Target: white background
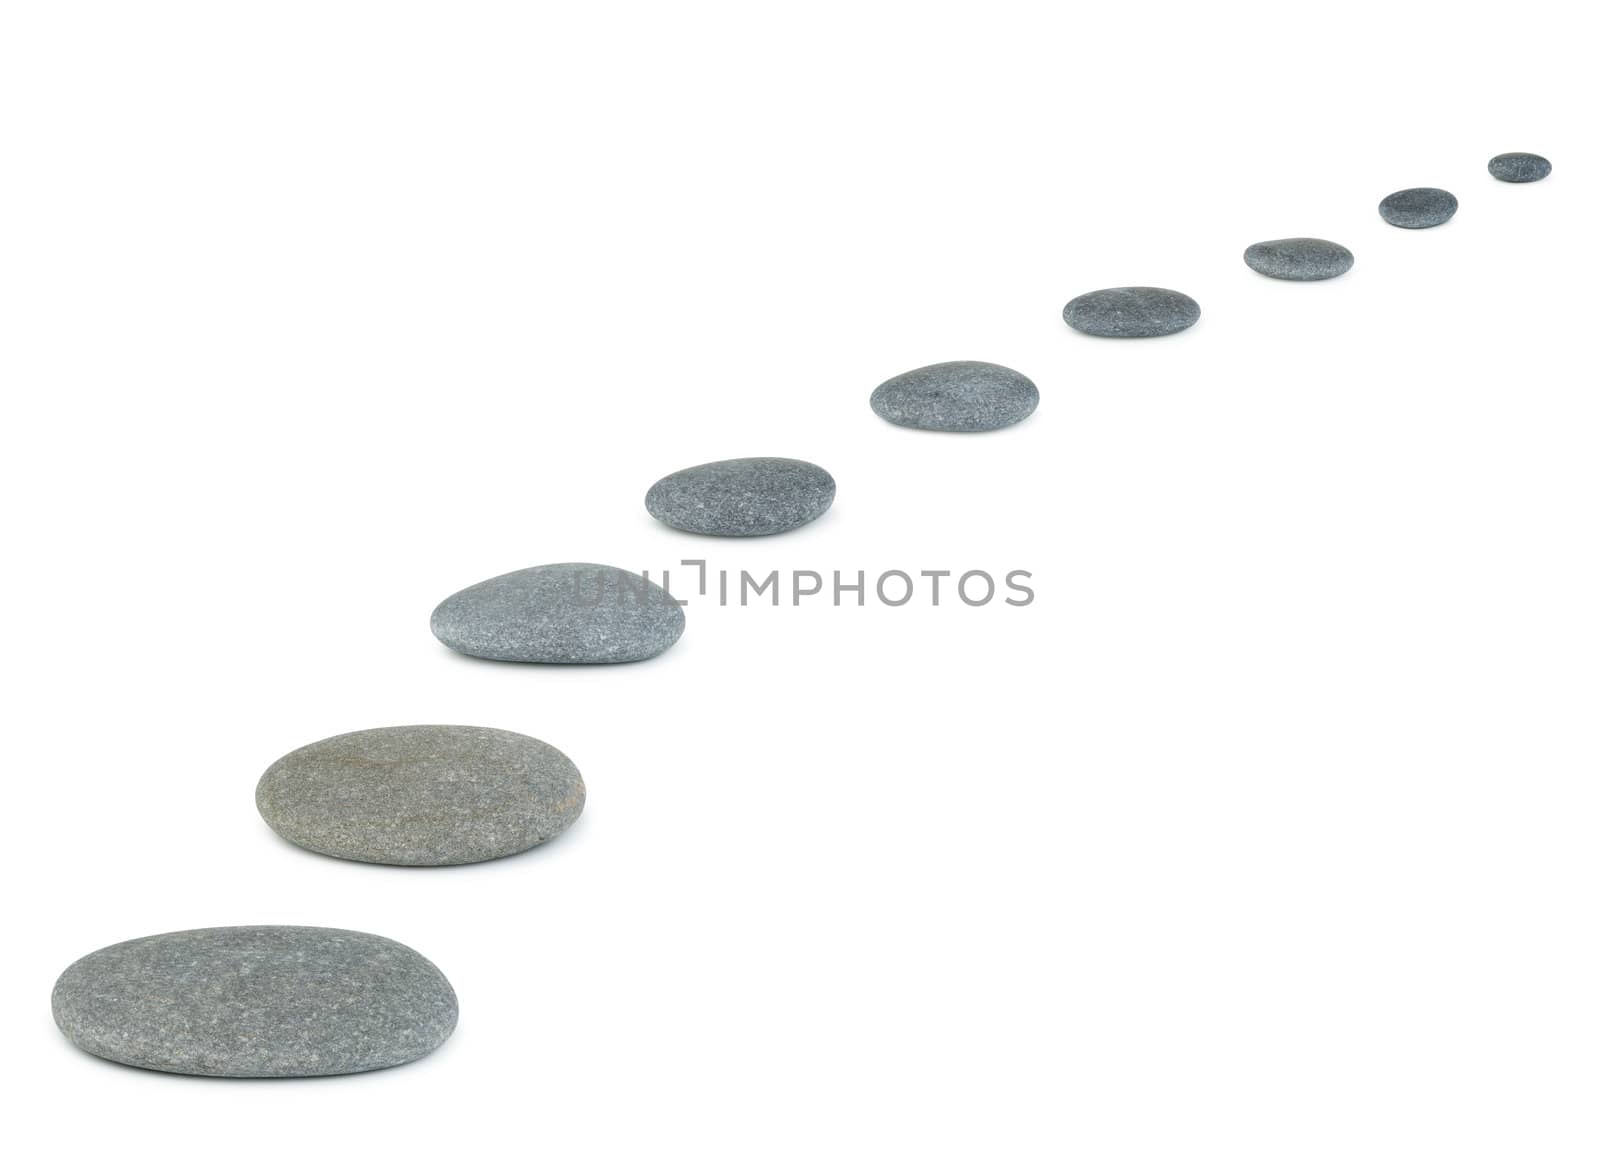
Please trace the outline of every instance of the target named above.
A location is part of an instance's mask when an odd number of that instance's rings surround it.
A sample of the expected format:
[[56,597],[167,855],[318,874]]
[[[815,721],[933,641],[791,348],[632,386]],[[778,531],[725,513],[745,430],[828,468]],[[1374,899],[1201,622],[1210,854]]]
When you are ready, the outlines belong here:
[[[6,1142],[24,1158],[169,1162],[958,1163],[1264,1167],[1595,1163],[1599,986],[1596,708],[1600,408],[1592,369],[1596,187],[1592,42],[1559,13],[1577,6],[1095,4],[95,4],[11,2],[0,25],[0,321],[7,512]],[[435,959],[460,993],[461,1027],[437,1054],[408,1068],[345,1079],[231,1083],[133,1071],[77,1053],[52,1026],[48,991],[63,966],[105,943],[177,928],[275,921],[389,934]],[[519,858],[455,870],[391,869],[323,859],[278,841],[254,812],[255,779],[281,753],[339,731],[410,722],[476,722],[542,736],[578,762],[590,804],[565,838]],[[720,608],[692,598],[682,642],[652,663],[585,670],[494,665],[451,655],[427,631],[432,605],[461,586],[529,564],[585,558],[655,572],[696,556],[728,570],[1032,570],[1032,607]],[[834,510],[795,535],[734,543],[672,533],[641,507],[655,477],[702,460],[769,453],[819,461],[840,483]],[[1036,379],[1042,405],[1015,430],[965,437],[891,428],[868,411],[871,388],[901,370],[950,358],[1000,361]],[[1202,322],[1168,341],[1098,342],[1065,329],[1060,306],[1091,288],[1148,282],[1195,295]],[[1263,280],[1239,260],[1251,241],[1306,233],[1351,246],[1354,272],[1322,286]],[[1462,207],[1442,230],[1400,232],[1377,218],[1380,197],[1413,184],[1450,188]],[[1546,153],[1556,171],[1537,186],[1493,182],[1486,159],[1512,149]]]

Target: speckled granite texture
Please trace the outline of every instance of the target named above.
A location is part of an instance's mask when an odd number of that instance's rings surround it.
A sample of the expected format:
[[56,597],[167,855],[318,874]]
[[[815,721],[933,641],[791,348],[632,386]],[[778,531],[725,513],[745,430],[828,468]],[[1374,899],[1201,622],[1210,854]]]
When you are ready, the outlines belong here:
[[579,817],[585,801],[585,786],[575,766],[561,751],[537,739],[499,729],[448,725],[420,725],[362,730],[333,737],[297,749],[274,763],[260,779],[256,792],[257,809],[273,830],[291,843],[326,855],[365,862],[413,866],[436,866],[480,862],[525,851],[561,833]]
[[1379,208],[1380,216],[1391,225],[1408,229],[1423,229],[1438,226],[1448,221],[1456,212],[1458,205],[1456,197],[1448,191],[1436,188],[1412,188],[1392,193],[1381,201]]
[[59,1029],[81,1050],[109,1060],[148,1069],[203,1076],[274,1078],[345,1074],[400,1065],[430,1053],[449,1037],[457,1022],[458,1004],[450,984],[433,964],[408,947],[379,936],[336,929],[287,926],[250,926],[200,929],[145,937],[105,947],[74,962],[58,979],[51,998]]
[[807,461],[773,457],[749,457],[713,462],[680,470],[657,481],[649,490],[644,501],[649,514],[669,526],[692,533],[721,536],[761,536],[787,532],[817,519],[833,504],[836,482],[825,469]]
[[894,424],[910,428],[954,432],[983,432],[1011,426],[1027,418],[1036,408],[1040,397],[1036,386],[1027,376],[1005,366],[979,361],[953,361],[922,367],[898,375],[878,386],[871,396],[870,406],[880,417]]
[[1197,302],[1185,294],[1168,289],[1152,287],[1120,287],[1097,290],[1076,297],[1064,307],[1063,316],[1067,324],[1076,330],[1093,336],[1115,338],[1149,338],[1169,335],[1185,330],[1197,322],[1201,313]]
[[1353,253],[1342,245],[1318,238],[1297,237],[1254,243],[1243,253],[1246,264],[1258,273],[1276,279],[1300,282],[1325,280],[1347,273],[1355,263]]
[[686,626],[683,610],[659,584],[622,569],[593,563],[557,563],[522,569],[471,586],[443,600],[431,615],[431,630],[442,643],[463,654],[492,660],[556,664],[610,664],[642,660],[658,655],[676,642]]
[[1535,154],[1519,152],[1496,155],[1488,164],[1489,173],[1498,180],[1513,183],[1526,183],[1540,181],[1551,173],[1552,165],[1546,158]]

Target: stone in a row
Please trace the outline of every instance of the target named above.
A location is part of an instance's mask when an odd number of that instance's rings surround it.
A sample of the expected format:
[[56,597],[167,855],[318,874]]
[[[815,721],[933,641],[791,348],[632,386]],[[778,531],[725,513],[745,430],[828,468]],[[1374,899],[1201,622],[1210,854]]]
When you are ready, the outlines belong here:
[[135,1067],[191,1075],[245,1078],[278,1078],[346,1074],[396,1066],[421,1058],[441,1045],[454,1030],[459,1010],[454,990],[439,969],[419,953],[393,940],[361,932],[298,925],[209,928],[148,936],[115,944],[86,955],[64,970],[51,993],[55,1023],[72,1043],[92,1055]]
[[257,809],[270,827],[287,841],[312,851],[342,859],[405,866],[438,866],[476,863],[524,852],[560,834],[577,820],[585,804],[586,788],[578,769],[563,752],[538,739],[500,729],[454,725],[416,725],[357,730],[303,746],[271,764],[255,789]]

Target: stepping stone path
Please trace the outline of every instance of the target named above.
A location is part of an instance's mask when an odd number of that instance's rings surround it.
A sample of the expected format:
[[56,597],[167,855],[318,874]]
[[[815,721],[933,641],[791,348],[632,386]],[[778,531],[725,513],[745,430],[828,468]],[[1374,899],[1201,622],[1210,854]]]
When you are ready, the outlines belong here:
[[1448,221],[1456,212],[1458,205],[1456,197],[1448,191],[1436,188],[1412,188],[1392,193],[1381,201],[1378,211],[1384,220],[1394,226],[1409,229],[1423,229],[1438,226]]
[[449,725],[422,725],[362,730],[333,737],[297,749],[274,763],[257,783],[256,802],[263,819],[283,838],[301,847],[330,856],[371,863],[423,866],[475,863],[525,851],[561,833],[579,817],[585,803],[585,787],[577,768],[561,751],[537,739],[499,729]]
[[1495,156],[1488,164],[1489,173],[1498,180],[1517,184],[1540,181],[1551,173],[1552,167],[1550,162],[1541,156],[1529,153],[1508,153]]
[[582,562],[541,565],[508,573],[468,587],[442,601],[432,613],[431,630],[442,643],[466,655],[494,660],[554,664],[608,664],[638,661],[659,655],[677,641],[686,625],[683,610],[661,586],[625,569]]
[[[95,951],[66,968],[51,993],[55,1022],[72,1043],[94,1056],[136,1067],[188,1075],[273,1078],[346,1074],[400,1065],[428,1055],[451,1035],[459,1013],[454,991],[438,968],[410,948],[377,935],[319,927],[251,926],[211,928],[142,937]],[[567,829],[582,813],[586,787],[577,769],[560,750],[531,737],[481,726],[419,725],[362,730],[302,746],[271,765],[257,784],[257,807],[271,828],[292,844],[327,855],[370,863],[425,866],[473,863],[527,851]],[[474,584],[440,602],[430,618],[434,636],[459,653],[493,660],[558,664],[623,663],[651,658],[675,644],[685,628],[684,612],[663,587],[624,569],[574,561],[526,568]],[[830,508],[837,488],[831,474],[811,462],[763,456],[689,466],[654,483],[644,500],[650,515],[679,530],[722,537],[785,533],[816,519]],[[925,430],[980,432],[1011,426],[1032,415],[1040,398],[1034,382],[1012,368],[980,361],[954,361],[911,370],[882,383],[871,395],[872,410],[892,424]],[[1201,307],[1189,295],[1157,287],[1117,287],[1080,294],[1062,309],[1068,326],[1097,337],[1141,338],[1174,335],[1198,322]],[[1246,264],[1266,277],[1294,281],[1326,280],[1351,270],[1352,251],[1328,240],[1300,237],[1253,243],[1244,254]],[[1384,221],[1409,230],[1439,226],[1458,210],[1455,195],[1437,188],[1412,188],[1386,196],[1378,208]],[[1538,182],[1551,173],[1550,161],[1532,153],[1496,155],[1487,165],[1494,178],[1513,183]]]
[[1255,243],[1245,250],[1244,259],[1247,265],[1260,274],[1277,279],[1302,282],[1326,280],[1347,273],[1354,263],[1353,253],[1346,247],[1326,240],[1304,237],[1297,237]]
[[785,458],[760,457],[725,460],[687,468],[658,480],[647,493],[644,504],[651,515],[671,527],[696,534],[723,536],[761,536],[786,532],[809,523],[827,511],[834,499],[837,484],[827,471],[813,463]]
[[433,964],[406,946],[380,936],[336,929],[284,926],[210,928],[148,936],[99,949],[69,966],[56,983],[51,1003],[56,1023],[74,1045],[99,1057],[132,1066],[175,1073],[218,1077],[275,1078],[345,1074],[400,1065],[429,1054],[449,1037],[457,1022],[458,1003],[450,984]]
[[1146,338],[1170,335],[1191,327],[1200,317],[1200,307],[1194,299],[1177,291],[1152,287],[1123,287],[1098,290],[1077,296],[1064,307],[1063,316],[1067,324],[1078,331],[1097,337],[1128,338]]
[[885,381],[871,394],[871,407],[882,419],[907,428],[952,432],[976,432],[991,431],[1016,424],[1031,415],[1040,400],[1037,388],[1029,378],[1006,366],[978,361],[952,361],[914,369]]

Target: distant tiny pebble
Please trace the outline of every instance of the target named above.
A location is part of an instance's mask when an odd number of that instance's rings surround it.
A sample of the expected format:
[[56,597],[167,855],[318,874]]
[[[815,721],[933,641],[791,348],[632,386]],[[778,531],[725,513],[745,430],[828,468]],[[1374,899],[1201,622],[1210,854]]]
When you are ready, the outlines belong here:
[[1306,237],[1297,237],[1260,242],[1252,245],[1243,253],[1246,264],[1258,273],[1276,279],[1294,281],[1318,281],[1336,277],[1350,270],[1354,261],[1353,253],[1347,248],[1331,241]]
[[1546,158],[1532,153],[1514,152],[1495,156],[1488,162],[1488,170],[1495,179],[1511,183],[1526,183],[1540,181],[1551,173],[1552,165]]
[[1068,325],[1081,332],[1098,337],[1131,338],[1161,337],[1183,331],[1196,323],[1200,316],[1200,307],[1194,299],[1180,292],[1156,287],[1120,287],[1093,291],[1076,297],[1064,307],[1063,316]]
[[1379,212],[1384,220],[1394,226],[1409,229],[1431,228],[1445,223],[1456,213],[1458,202],[1455,196],[1449,192],[1438,188],[1411,188],[1390,194],[1380,203]]

